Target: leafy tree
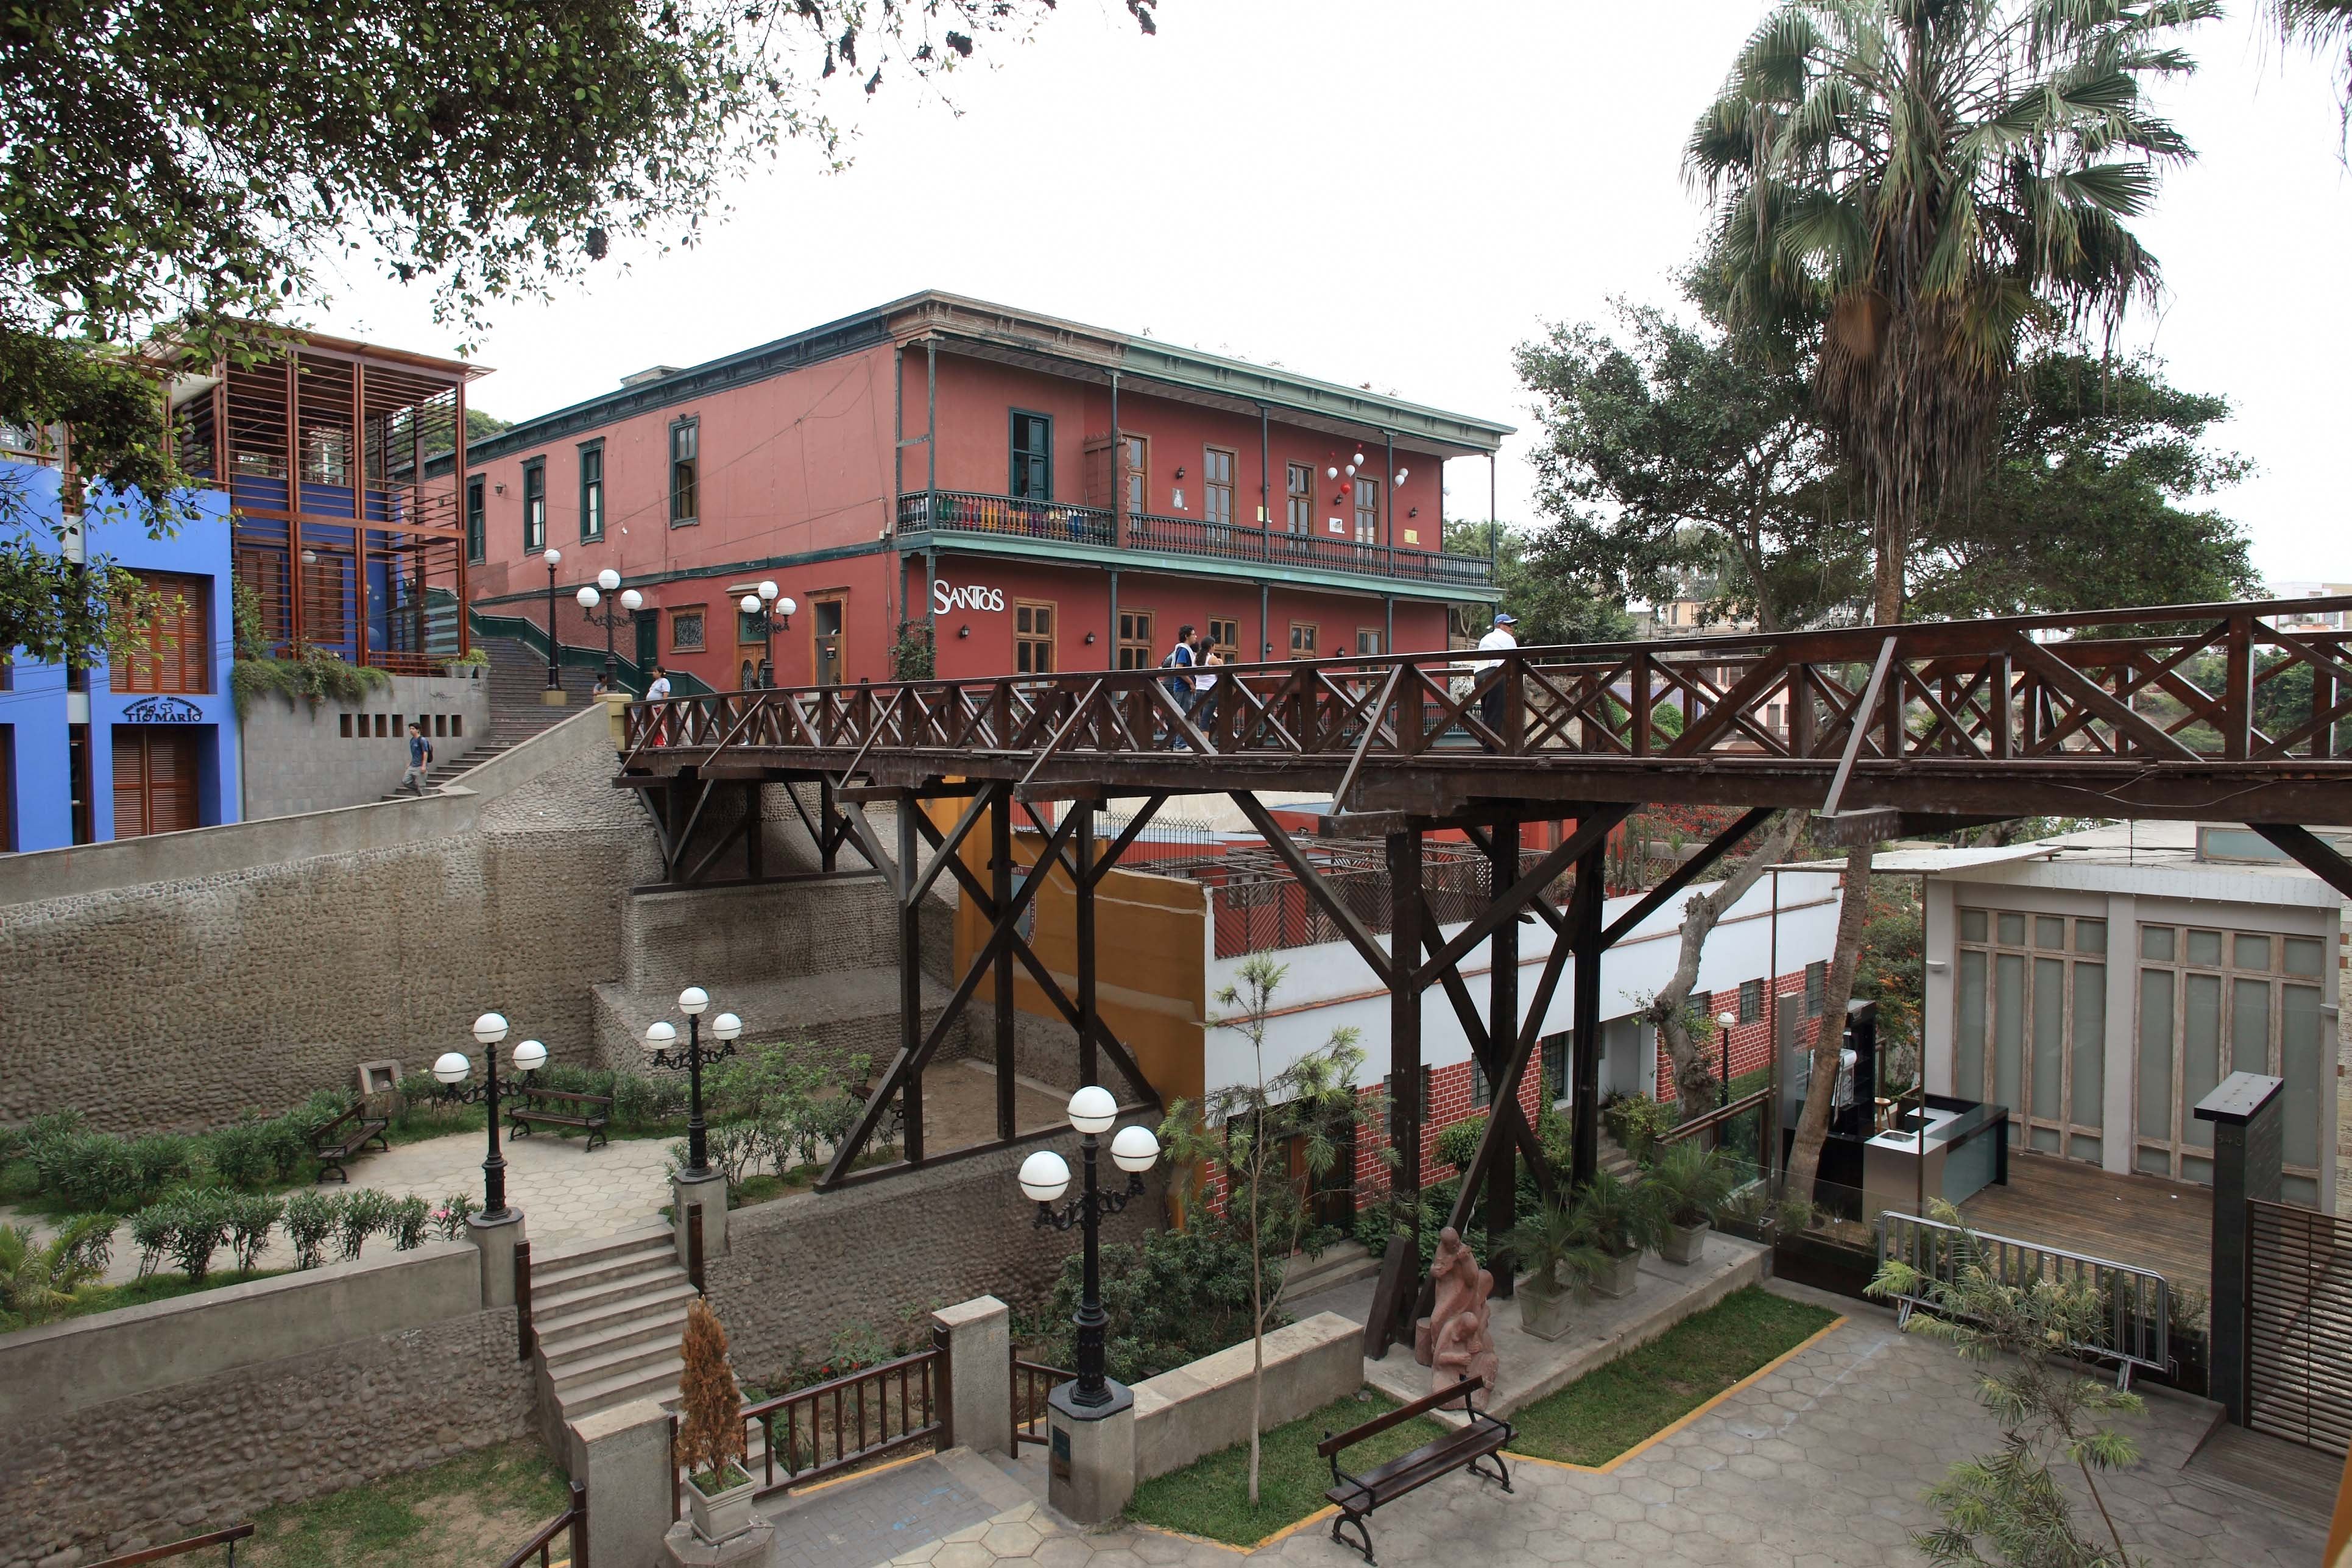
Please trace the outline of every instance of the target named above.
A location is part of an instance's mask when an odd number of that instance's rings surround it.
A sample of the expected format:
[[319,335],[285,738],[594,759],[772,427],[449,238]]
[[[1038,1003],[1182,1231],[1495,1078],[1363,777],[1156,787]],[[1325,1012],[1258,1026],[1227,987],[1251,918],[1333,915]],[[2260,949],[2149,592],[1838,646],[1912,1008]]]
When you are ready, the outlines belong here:
[[485,440],[510,427],[510,422],[497,417],[482,410],[469,405],[467,411],[467,438],[469,445]]
[[1982,485],[1927,518],[1910,560],[1916,609],[1937,618],[2217,601],[2259,591],[2242,527],[2211,510],[2188,511],[2179,503],[2243,479],[2252,466],[2237,454],[2211,451],[2201,443],[2207,428],[2229,416],[2226,398],[2175,389],[2147,355],[2116,362],[2053,347],[2026,363],[2001,404],[1998,448]]
[[[1612,594],[1574,557],[1556,558],[1547,538],[1507,524],[1493,525],[1499,607],[1517,617],[1517,636],[1521,645],[1544,646],[1627,640],[1634,635],[1634,624],[1623,608],[1622,593]],[[1444,549],[1454,553],[1484,554],[1489,551],[1489,523],[1452,520],[1444,525]],[[1493,611],[1482,605],[1469,607],[1464,618],[1481,634]]]
[[[2219,14],[2213,0],[2176,0],[2140,8],[2104,0],[1787,0],[1755,30],[1686,144],[1686,168],[1716,202],[1709,268],[1735,328],[1795,337],[1820,329],[1812,386],[1815,407],[1858,487],[1872,524],[1874,623],[1902,618],[1906,566],[1923,516],[1973,491],[1997,450],[2000,405],[2028,340],[2052,341],[2095,322],[2112,330],[2130,303],[2155,297],[2158,265],[2126,226],[2152,201],[2158,169],[2191,156],[2188,142],[2142,99],[2142,82],[2187,73],[2192,62],[2172,41],[2181,28]],[[1800,1121],[1788,1180],[1801,1200],[1813,1186],[1865,917],[1872,847],[1864,843],[1848,853],[1845,890],[1808,1100]]]
[[[0,422],[71,426],[78,473],[147,499],[159,531],[176,521],[160,505],[182,479],[160,421],[161,380],[178,357],[259,353],[279,311],[318,299],[329,267],[355,263],[435,287],[436,312],[476,331],[496,302],[537,295],[605,258],[617,235],[654,247],[689,245],[727,209],[730,184],[797,140],[838,167],[845,134],[821,103],[822,81],[840,72],[873,95],[889,76],[928,78],[960,66],[983,39],[1020,38],[1053,8],[1053,0],[432,0],[391,9],[372,0],[286,0],[195,6],[159,0],[119,0],[110,5],[11,7],[0,19],[8,84],[0,106]],[[1126,0],[1145,33],[1157,0]],[[39,584],[19,581],[0,602],[32,598]],[[0,556],[0,577],[22,571],[22,555]]]
[[[1258,952],[1245,959],[1215,1000],[1252,1050],[1251,1079],[1211,1091],[1197,1108],[1181,1099],[1170,1108],[1158,1134],[1176,1165],[1192,1167],[1197,1179],[1213,1164],[1226,1184],[1217,1224],[1248,1252],[1248,1325],[1253,1349],[1252,1405],[1248,1492],[1252,1506],[1259,1501],[1265,1335],[1277,1321],[1289,1261],[1312,1226],[1312,1198],[1361,1129],[1378,1126],[1383,1110],[1378,1096],[1359,1096],[1354,1085],[1365,1058],[1352,1028],[1336,1029],[1328,1042],[1268,1076],[1265,1054],[1274,997],[1287,967]],[[1201,1213],[1197,1191],[1187,1213]],[[1283,1269],[1270,1283],[1269,1268]]]
[[[1538,540],[1538,570],[1563,568],[1618,595],[1671,599],[1693,575],[1712,574],[1727,586],[1710,608],[1722,615],[1752,612],[1765,631],[1787,630],[1851,589],[1853,550],[1809,581],[1804,563],[1822,547],[1824,515],[1843,521],[1827,443],[1813,422],[1802,363],[1757,333],[1733,334],[1713,319],[1693,327],[1653,307],[1613,301],[1617,336],[1595,322],[1554,326],[1544,340],[1522,344],[1515,356],[1520,379],[1533,395],[1543,440],[1535,452],[1540,509],[1554,521]],[[1685,282],[1694,297],[1703,271]]]
[[[1985,1264],[1986,1251],[1972,1231],[1937,1243],[1948,1248],[1949,1280],[1931,1276],[1899,1257],[1882,1263],[1866,1293],[1881,1299],[1917,1298],[1928,1306],[1908,1318],[1907,1330],[1949,1344],[1967,1361],[1990,1368],[1978,1376],[1979,1397],[2002,1427],[2000,1452],[1956,1463],[1927,1497],[1945,1524],[1913,1536],[1915,1545],[1934,1563],[1983,1563],[1979,1543],[1990,1543],[2014,1568],[2130,1568],[2142,1561],[2128,1551],[2101,1494],[2097,1475],[2137,1464],[2137,1447],[2128,1436],[2102,1423],[2111,1414],[2139,1414],[2141,1399],[2082,1373],[2067,1358],[2070,1345],[2106,1343],[2111,1306],[2094,1285],[2033,1273],[2013,1283]],[[2100,1515],[2104,1542],[2083,1535],[2052,1470],[2070,1464]],[[1958,1210],[1937,1199],[1932,1216],[1948,1225],[1963,1225]]]

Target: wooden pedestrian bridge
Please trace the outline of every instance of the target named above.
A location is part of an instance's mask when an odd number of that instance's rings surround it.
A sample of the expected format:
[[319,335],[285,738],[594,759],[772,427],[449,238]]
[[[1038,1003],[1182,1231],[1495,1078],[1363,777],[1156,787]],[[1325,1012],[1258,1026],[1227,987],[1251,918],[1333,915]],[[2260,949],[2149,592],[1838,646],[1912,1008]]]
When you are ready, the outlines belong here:
[[[838,847],[851,842],[899,899],[901,1048],[821,1185],[871,1179],[922,1163],[922,1073],[982,983],[992,976],[999,1082],[1013,1080],[1012,976],[1017,963],[1076,1033],[1081,1081],[1101,1081],[1105,1057],[1148,1104],[1157,1097],[1095,1007],[1094,889],[1169,797],[1228,794],[1389,991],[1388,1068],[1417,1081],[1423,992],[1442,985],[1493,1089],[1497,1110],[1460,1189],[1456,1225],[1485,1186],[1489,1226],[1509,1224],[1515,1153],[1551,1179],[1515,1098],[1557,986],[1572,961],[1574,1179],[1587,1178],[1596,1162],[1601,954],[1782,807],[1814,812],[1822,835],[1846,843],[2041,815],[2243,821],[2351,898],[2352,866],[2305,825],[2352,823],[2352,632],[2310,628],[2314,617],[2352,609],[2352,596],[1638,642],[1220,666],[1212,692],[1188,702],[1167,670],[1099,671],[728,692],[631,705],[618,785],[642,792],[661,839],[665,887],[763,879],[753,801],[713,813],[713,801],[788,783],[831,873]],[[1739,807],[1739,819],[1614,921],[1603,921],[1602,860],[1610,829],[1647,802]],[[1390,907],[1368,923],[1256,800],[1266,790],[1328,792],[1335,832],[1386,840]],[[920,900],[947,874],[990,928],[944,1011],[926,1022],[919,987]],[[1076,890],[1075,995],[1030,951],[1021,919],[1043,877],[1015,878],[1010,838],[1020,812],[1041,839],[1037,858]],[[1432,914],[1421,873],[1423,835],[1458,829],[1489,857],[1489,901],[1476,918],[1449,933]],[[1516,945],[1523,914],[1549,923],[1558,937],[1523,1007]],[[903,1162],[851,1171],[894,1102],[908,1131]],[[1398,1104],[1399,1187],[1420,1186],[1416,1108]],[[890,846],[864,806],[956,801],[952,828],[922,809],[897,809]],[[1097,843],[1094,812],[1109,797],[1142,798],[1121,833]],[[1523,823],[1575,820],[1553,849],[1521,855]],[[1484,945],[1484,1009],[1463,975],[1465,959]],[[960,849],[982,830],[991,850],[976,872]],[[1010,1094],[1000,1103],[999,1143],[1014,1140]],[[1564,908],[1549,889],[1574,872]],[[1034,806],[1067,803],[1053,822]]]

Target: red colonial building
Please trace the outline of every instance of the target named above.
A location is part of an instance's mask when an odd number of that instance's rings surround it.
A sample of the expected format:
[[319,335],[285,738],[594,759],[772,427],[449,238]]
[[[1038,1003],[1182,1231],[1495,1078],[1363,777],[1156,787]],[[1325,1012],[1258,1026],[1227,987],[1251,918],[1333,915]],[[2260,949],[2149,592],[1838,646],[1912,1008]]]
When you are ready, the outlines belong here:
[[547,548],[555,548],[558,640],[601,658],[604,632],[584,623],[572,595],[609,568],[644,599],[618,649],[638,683],[657,658],[684,689],[749,685],[762,656],[756,623],[735,603],[769,579],[796,608],[772,636],[778,685],[891,679],[895,647],[930,637],[941,677],[1156,665],[1187,622],[1236,661],[1444,648],[1450,606],[1495,599],[1490,559],[1443,552],[1443,465],[1457,458],[1488,458],[1510,427],[1161,342],[929,291],[691,368],[656,367],[608,393],[520,424],[469,448],[466,500],[470,601],[482,628],[539,634],[548,616]]

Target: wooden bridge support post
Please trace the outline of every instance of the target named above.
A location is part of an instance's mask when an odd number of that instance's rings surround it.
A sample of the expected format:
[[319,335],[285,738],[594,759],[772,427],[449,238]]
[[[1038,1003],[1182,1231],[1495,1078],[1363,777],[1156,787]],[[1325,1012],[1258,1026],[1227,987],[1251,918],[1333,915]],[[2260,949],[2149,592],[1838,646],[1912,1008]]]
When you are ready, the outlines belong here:
[[1399,1158],[1391,1178],[1397,1196],[1414,1205],[1407,1209],[1418,1232],[1417,1202],[1423,1183],[1423,1112],[1422,989],[1418,976],[1422,949],[1423,834],[1415,830],[1387,835],[1386,848],[1391,899],[1390,991],[1391,1138]]
[[[1486,1029],[1487,1058],[1481,1065],[1488,1084],[1490,1117],[1503,1125],[1487,1172],[1484,1224],[1492,1247],[1516,1225],[1517,1122],[1521,1118],[1514,1081],[1507,1081],[1506,1065],[1510,1047],[1519,1036],[1519,917],[1516,912],[1495,928],[1489,940],[1489,1010]],[[1494,824],[1488,848],[1488,892],[1491,900],[1503,901],[1519,879],[1521,823],[1513,820]],[[1494,1295],[1507,1299],[1515,1293],[1511,1270],[1497,1270]]]
[[[923,1040],[921,943],[921,886],[917,875],[919,819],[924,807],[919,797],[910,791],[897,801],[898,859],[895,892],[898,902],[900,1012],[900,1051],[908,1058],[919,1053]],[[911,1163],[919,1163],[924,1156],[922,1081],[919,1072],[907,1077],[902,1091],[903,1155]],[[831,788],[825,785],[824,805],[831,810]]]
[[1603,938],[1605,838],[1584,852],[1578,863],[1566,937],[1572,944],[1572,1100],[1573,1126],[1570,1184],[1579,1189],[1592,1180],[1598,1170],[1599,1108],[1599,1069],[1601,1052],[1601,961],[1605,946]]
[[1076,1007],[1079,1015],[1079,1079],[1081,1086],[1097,1084],[1099,1080],[1097,1034],[1099,1026],[1097,980],[1095,843],[1095,806],[1091,798],[1073,802],[1067,808],[1076,814],[1074,877]]
[[834,786],[830,781],[819,780],[819,826],[818,845],[821,870],[829,874],[837,870],[837,852],[845,832],[835,801]]
[[[1000,945],[992,969],[994,1062],[996,1078],[997,1136],[1010,1140],[1015,1132],[1014,1020],[1013,984],[1013,954],[1009,945]],[[1013,790],[1010,784],[998,785],[989,818],[991,889],[995,910],[1003,910],[1011,907],[1013,867],[1012,846]],[[1044,868],[1041,863],[1034,874],[1043,875]]]
[[747,781],[744,786],[745,841],[745,867],[747,879],[755,883],[766,880],[764,858],[764,823],[762,817],[762,784],[757,781]]

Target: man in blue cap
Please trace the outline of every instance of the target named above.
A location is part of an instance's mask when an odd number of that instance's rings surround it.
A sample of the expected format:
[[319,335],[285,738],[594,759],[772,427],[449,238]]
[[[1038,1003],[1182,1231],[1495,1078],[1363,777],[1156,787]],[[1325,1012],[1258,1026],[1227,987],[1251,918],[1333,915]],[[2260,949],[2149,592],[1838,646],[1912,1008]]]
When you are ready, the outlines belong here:
[[[1494,616],[1492,629],[1481,638],[1477,647],[1483,651],[1513,649],[1518,646],[1513,629],[1517,618],[1499,609]],[[1505,721],[1507,699],[1504,680],[1498,679],[1481,694],[1480,706],[1482,718],[1488,728],[1501,734]],[[1488,671],[1497,668],[1505,661],[1496,657],[1477,661],[1473,667],[1475,677],[1483,679]]]

